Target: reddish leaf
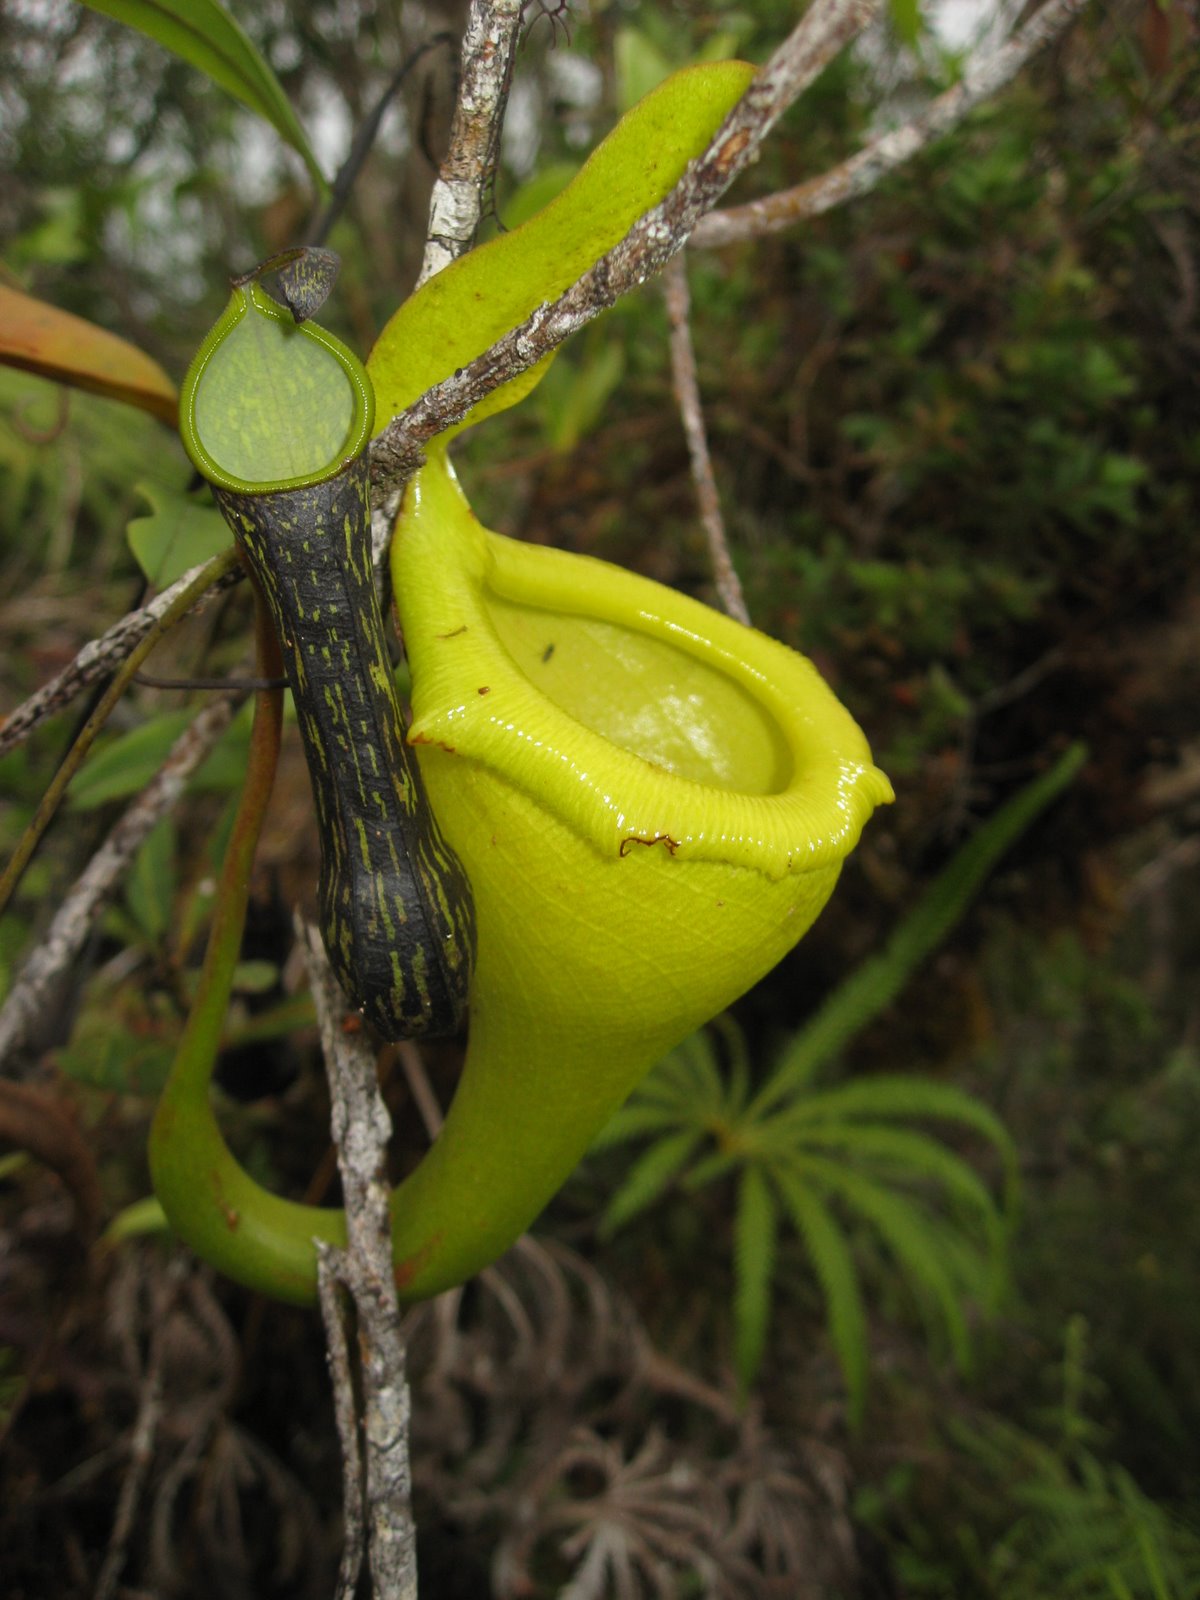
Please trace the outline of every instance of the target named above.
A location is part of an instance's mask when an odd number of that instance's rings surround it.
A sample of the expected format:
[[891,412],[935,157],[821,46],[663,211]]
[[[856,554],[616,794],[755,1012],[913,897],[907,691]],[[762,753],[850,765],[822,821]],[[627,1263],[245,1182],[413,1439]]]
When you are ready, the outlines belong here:
[[176,388],[162,368],[138,348],[78,317],[0,284],[0,362],[143,408],[174,427],[178,418]]

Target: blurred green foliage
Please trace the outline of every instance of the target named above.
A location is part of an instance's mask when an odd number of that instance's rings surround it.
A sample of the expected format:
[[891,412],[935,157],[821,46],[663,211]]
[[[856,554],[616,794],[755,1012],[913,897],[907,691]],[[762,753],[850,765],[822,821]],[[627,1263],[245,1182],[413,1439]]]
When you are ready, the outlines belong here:
[[[655,1203],[675,1180],[692,1194],[716,1180],[737,1175],[738,1195],[734,1237],[735,1363],[744,1388],[756,1379],[766,1347],[781,1218],[787,1218],[803,1243],[826,1298],[829,1333],[842,1368],[853,1424],[861,1425],[866,1396],[869,1336],[851,1237],[837,1212],[849,1212],[859,1232],[874,1233],[914,1291],[936,1345],[944,1339],[961,1373],[969,1370],[971,1350],[964,1301],[995,1314],[1007,1275],[1007,1240],[1017,1201],[1017,1156],[1009,1135],[989,1108],[948,1084],[892,1072],[828,1087],[817,1086],[820,1072],[898,997],[916,969],[954,928],[991,867],[1077,775],[1086,754],[1077,746],[1007,803],[954,857],[878,953],[845,979],[801,1030],[785,1042],[757,1090],[744,1044],[731,1022],[730,1070],[724,1075],[709,1035],[693,1035],[656,1069],[609,1124],[594,1147],[601,1150],[635,1139],[653,1139],[610,1198],[601,1227],[609,1234]],[[911,1125],[948,1124],[989,1142],[1003,1169],[1004,1200],[999,1205],[972,1168],[948,1147]]]

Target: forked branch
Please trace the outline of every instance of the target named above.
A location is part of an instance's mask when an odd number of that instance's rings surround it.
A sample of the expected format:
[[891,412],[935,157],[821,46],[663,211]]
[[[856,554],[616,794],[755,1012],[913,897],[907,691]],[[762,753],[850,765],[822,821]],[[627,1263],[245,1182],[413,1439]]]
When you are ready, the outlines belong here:
[[390,497],[420,465],[424,445],[507,380],[527,370],[625,294],[657,274],[684,245],[696,225],[753,159],[777,120],[831,60],[876,15],[881,0],[818,0],[754,79],[701,158],[691,165],[666,198],[638,221],[625,237],[556,301],[541,306],[490,349],[438,385],[390,423],[374,442],[372,453],[373,480],[381,500]]
[[418,287],[470,248],[482,213],[483,199],[494,177],[503,119],[522,25],[523,0],[472,0],[463,39],[460,84],[448,150],[432,190],[426,247]]
[[926,111],[907,123],[871,141],[853,157],[805,183],[726,211],[713,211],[699,222],[690,241],[693,248],[710,248],[767,235],[828,211],[871,191],[887,175],[963,121],[970,112],[1009,83],[1035,53],[1066,30],[1087,4],[1087,0],[1049,0],[1016,34],[997,49],[968,62],[961,81],[932,102]]
[[[387,1152],[392,1124],[377,1081],[374,1052],[366,1035],[343,1028],[347,1006],[315,927],[297,924],[317,1013],[332,1102],[332,1125],[345,1201],[347,1237],[346,1251],[325,1250],[322,1259],[322,1305],[334,1354],[335,1393],[338,1397],[348,1491],[361,1488],[365,1516],[354,1506],[347,1520],[351,1531],[365,1525],[374,1592],[379,1600],[413,1600],[417,1592],[415,1533],[411,1505],[411,1476],[408,1450],[409,1408],[405,1352],[392,1259]],[[337,1295],[329,1279],[335,1275],[351,1297],[356,1324],[364,1440],[362,1484],[355,1455],[346,1448],[346,1374]],[[350,1563],[342,1569],[347,1597],[355,1592]]]

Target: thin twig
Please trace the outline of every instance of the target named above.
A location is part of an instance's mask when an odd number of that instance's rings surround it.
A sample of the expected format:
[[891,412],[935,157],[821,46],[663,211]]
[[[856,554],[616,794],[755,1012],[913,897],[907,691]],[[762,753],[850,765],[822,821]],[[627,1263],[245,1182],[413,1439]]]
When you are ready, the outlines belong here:
[[309,231],[307,242],[311,245],[323,245],[345,209],[357,180],[376,139],[385,114],[409,74],[428,52],[453,42],[453,34],[439,32],[426,41],[403,61],[356,132],[349,152],[334,180],[327,203],[315,218]]
[[0,876],[0,914],[6,908],[58,808],[75,773],[79,770],[94,742],[127,689],[141,662],[147,658],[171,626],[180,621],[219,577],[238,562],[237,552],[232,548],[203,566],[199,574],[133,649],[113,677],[83,723],[45,791]]
[[494,177],[504,110],[507,101],[521,29],[523,0],[472,0],[463,37],[460,84],[447,153],[432,190],[426,246],[418,287],[469,249],[481,216],[483,197]]
[[406,1040],[397,1044],[397,1054],[407,1083],[427,1135],[431,1141],[438,1137],[444,1121],[444,1114],[429,1079],[419,1047],[414,1041]]
[[301,922],[299,926],[330,1085],[332,1133],[338,1150],[347,1222],[347,1249],[328,1253],[329,1263],[351,1294],[357,1315],[366,1469],[366,1517],[375,1600],[414,1600],[417,1593],[415,1531],[411,1507],[411,1477],[408,1449],[410,1407],[406,1375],[406,1355],[392,1263],[389,1199],[386,1162],[392,1123],[378,1086],[374,1055],[364,1033],[347,1033],[341,1025],[347,1006],[315,929]]
[[698,223],[690,241],[692,248],[712,248],[769,234],[829,211],[874,189],[882,178],[963,121],[971,111],[1010,81],[1036,52],[1061,33],[1084,8],[1088,0],[1049,0],[1007,43],[967,64],[961,82],[934,100],[924,112],[910,122],[871,141],[861,151],[838,166],[798,186],[726,211],[712,212]]
[[435,387],[388,425],[373,444],[372,469],[380,504],[404,484],[421,463],[423,445],[465,414],[499,385],[533,365],[625,294],[659,272],[686,241],[697,223],[752,160],[780,116],[838,52],[878,12],[880,0],[816,0],[798,26],[764,66],[724,122],[704,155],[691,165],[663,201],[639,219],[624,238],[556,301],[541,306],[489,350]]
[[158,773],[119,820],[61,904],[40,946],[29,956],[0,1011],[0,1071],[10,1070],[10,1057],[24,1045],[34,1022],[53,1001],[53,988],[63,973],[75,962],[105,904],[154,826],[177,802],[190,778],[229,724],[242,696],[224,696],[205,707],[178,739]]
[[94,1591],[93,1600],[112,1600],[126,1560],[135,1517],[153,1458],[159,1424],[162,1417],[167,1324],[187,1271],[183,1256],[177,1256],[168,1266],[165,1276],[155,1282],[150,1310],[150,1346],[141,1384],[140,1402],[129,1445],[129,1464],[122,1483],[107,1552]]
[[670,328],[670,351],[673,385],[684,428],[701,519],[707,536],[710,558],[717,590],[725,612],[747,625],[750,620],[741,585],[731,557],[708,447],[699,391],[697,370],[690,328],[690,296],[683,254],[670,261],[664,275],[664,290]]
[[[494,176],[502,123],[520,34],[523,0],[472,0],[463,39],[459,89],[448,151],[432,189],[426,247],[417,288],[461,255],[471,246],[482,211],[483,198]],[[377,572],[383,567],[389,549],[403,482],[376,483],[372,511],[372,556]]]
[[346,1303],[339,1268],[340,1253],[320,1241],[318,1245],[318,1291],[328,1349],[328,1359],[334,1400],[335,1420],[342,1453],[343,1481],[343,1548],[334,1600],[355,1600],[364,1552],[364,1491],[358,1422],[346,1325]]
[[[117,669],[203,570],[202,565],[190,569],[148,604],[127,614],[99,637],[85,644],[71,663],[0,722],[0,755],[21,743],[39,723],[67,706],[83,689]],[[218,595],[239,581],[245,574],[240,564],[223,573],[195,603],[193,613],[201,611]]]
[[284,676],[269,678],[258,676],[231,677],[227,676],[172,678],[159,677],[140,671],[131,680],[138,685],[164,691],[189,692],[201,690],[258,692],[264,690],[288,688],[288,679]]

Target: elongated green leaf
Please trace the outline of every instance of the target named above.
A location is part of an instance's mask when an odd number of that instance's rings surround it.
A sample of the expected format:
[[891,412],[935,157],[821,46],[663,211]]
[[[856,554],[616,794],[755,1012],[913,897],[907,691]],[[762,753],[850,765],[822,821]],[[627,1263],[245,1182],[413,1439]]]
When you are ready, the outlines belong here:
[[823,1121],[841,1122],[857,1118],[916,1118],[949,1121],[967,1128],[987,1139],[1000,1155],[1005,1170],[1005,1205],[1011,1212],[1016,1209],[1019,1181],[1018,1160],[1015,1145],[1000,1119],[979,1100],[951,1084],[904,1074],[887,1073],[859,1079],[802,1097],[762,1125],[764,1135],[771,1148],[780,1148],[805,1139],[808,1127]]
[[190,496],[172,492],[158,485],[143,482],[134,486],[150,505],[150,514],[132,520],[125,531],[129,546],[148,580],[160,588],[166,588],[186,571],[218,554],[231,543],[231,535],[219,511],[211,504],[198,502]]
[[201,71],[227,92],[274,126],[284,140],[301,155],[319,188],[326,189],[325,180],[298,119],[275,74],[234,18],[215,0],[83,0],[93,9],[141,31]]
[[772,1173],[785,1207],[810,1256],[825,1299],[829,1333],[847,1388],[849,1418],[853,1427],[860,1427],[865,1405],[868,1363],[868,1337],[866,1316],[851,1248],[845,1234],[820,1196],[795,1173],[782,1168]]
[[805,1154],[788,1163],[789,1168],[819,1184],[828,1192],[837,1194],[876,1230],[916,1289],[923,1292],[941,1316],[956,1367],[963,1372],[969,1370],[971,1353],[968,1327],[956,1283],[947,1270],[939,1250],[941,1230],[933,1218],[894,1189],[875,1182],[836,1163]]
[[725,1087],[718,1065],[712,1038],[708,1031],[703,1029],[686,1038],[666,1059],[661,1074],[663,1083],[670,1085],[675,1095],[692,1108],[694,1115],[706,1115],[718,1111],[724,1103]]
[[605,336],[606,329],[597,328],[603,342],[588,352],[578,365],[565,361],[557,363],[540,390],[538,400],[544,432],[552,449],[560,453],[570,453],[599,424],[610,398],[621,382],[625,371],[625,347]]
[[617,29],[613,50],[619,106],[623,109],[629,109],[670,75],[671,63],[659,48],[645,32],[630,25]]
[[160,1203],[156,1197],[150,1196],[126,1206],[110,1222],[103,1235],[103,1244],[109,1248],[129,1238],[148,1234],[165,1235],[170,1232],[170,1226]]
[[161,819],[145,840],[135,859],[125,886],[125,899],[131,913],[149,942],[154,943],[163,938],[169,926],[176,885],[175,860],[176,839],[173,822],[169,816]]
[[685,1039],[659,1063],[641,1084],[626,1108],[631,1117],[636,1117],[643,1109],[654,1107],[669,1112],[678,1126],[696,1126],[720,1116],[726,1101],[726,1089],[716,1062],[712,1042],[706,1032],[702,1030]]
[[[382,332],[367,365],[377,395],[377,431],[429,389],[478,356],[544,302],[553,301],[623,237],[637,219],[664,198],[692,159],[699,155],[754,76],[754,68],[741,62],[723,62],[678,71],[625,115],[558,197],[524,224],[478,248],[433,277],[397,311]],[[545,362],[499,389],[445,436],[515,403],[532,389],[549,363]]]
[[747,1159],[747,1152],[743,1150],[720,1149],[696,1163],[686,1176],[683,1186],[690,1192],[695,1192],[729,1173]]
[[934,1138],[911,1129],[859,1123],[819,1123],[805,1130],[805,1144],[839,1148],[850,1161],[869,1159],[886,1165],[889,1175],[911,1182],[935,1182],[979,1215],[993,1243],[999,1245],[1003,1237],[1003,1225],[995,1200],[980,1177],[966,1162]]
[[734,1247],[734,1338],[735,1368],[743,1393],[753,1384],[761,1365],[770,1317],[772,1281],[775,1269],[778,1213],[776,1199],[760,1166],[752,1165],[744,1170],[739,1188]]
[[685,1164],[700,1139],[699,1132],[688,1130],[664,1138],[650,1146],[633,1166],[606,1209],[600,1226],[601,1236],[610,1236],[636,1215],[650,1206],[660,1197],[676,1174]]
[[757,1113],[803,1085],[858,1032],[890,1004],[919,965],[946,936],[999,858],[1026,830],[1044,808],[1073,780],[1086,758],[1086,748],[1075,744],[1044,774],[1022,789],[986,822],[940,874],[914,910],[894,932],[881,954],[863,964],[834,992],[808,1024],[794,1036],[752,1107]]
[[910,49],[916,48],[923,28],[920,0],[889,0],[889,9],[893,27],[901,42]]
[[1171,1589],[1164,1566],[1165,1551],[1160,1541],[1160,1529],[1155,1526],[1154,1509],[1141,1493],[1132,1479],[1119,1467],[1113,1472],[1116,1493],[1134,1536],[1145,1574],[1151,1586],[1155,1600],[1170,1600]]
[[1009,1289],[1007,1239],[1006,1232],[994,1241],[989,1239],[984,1250],[973,1234],[950,1218],[944,1223],[939,1222],[939,1249],[948,1273],[957,1284],[964,1299],[976,1302],[990,1316],[998,1312],[1006,1299]]
[[150,718],[129,732],[112,739],[95,751],[74,777],[67,791],[67,804],[74,810],[88,810],[138,792],[156,773],[177,738],[195,717],[195,710],[182,709]]
[[636,1103],[621,1108],[596,1136],[589,1147],[591,1151],[608,1149],[635,1139],[677,1128],[687,1120],[682,1107]]
[[81,318],[0,283],[0,362],[35,374],[144,409],[173,427],[178,417],[175,386],[160,366],[137,347]]
[[[85,811],[136,794],[157,773],[175,741],[196,716],[195,706],[154,715],[139,725],[99,746],[74,777],[67,790],[67,804],[74,810]],[[244,780],[246,739],[250,709],[248,705],[227,729],[192,780],[193,789],[216,790],[235,788]]]
[[[738,1123],[748,1098],[751,1079],[751,1063],[746,1038],[738,1024],[729,1012],[723,1012],[711,1020],[703,1034],[707,1046],[712,1073],[718,1089],[718,1103],[722,1118],[731,1123]],[[720,1072],[712,1045],[718,1038],[723,1045],[728,1070],[725,1075]]]

